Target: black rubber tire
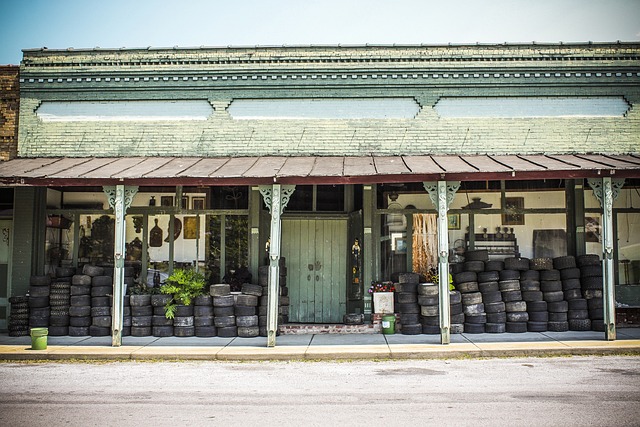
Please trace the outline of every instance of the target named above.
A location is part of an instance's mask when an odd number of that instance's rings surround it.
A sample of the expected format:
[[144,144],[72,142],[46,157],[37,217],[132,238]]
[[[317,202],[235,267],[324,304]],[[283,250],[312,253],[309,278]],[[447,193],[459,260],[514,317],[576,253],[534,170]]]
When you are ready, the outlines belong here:
[[195,336],[204,338],[209,337],[213,337],[217,336],[217,328],[213,326],[205,325],[201,326],[196,326],[195,329]]
[[487,323],[504,323],[507,321],[507,317],[506,312],[502,311],[501,312],[489,313],[487,313],[486,317],[487,319]]
[[474,292],[470,293],[462,294],[462,304],[465,305],[477,304],[482,302],[483,298],[481,293],[479,292]]
[[543,299],[549,303],[558,302],[560,302],[564,300],[564,295],[563,291],[558,291],[554,292],[544,292],[543,295]]
[[566,290],[581,289],[581,283],[580,279],[567,279],[562,281],[563,290]]
[[401,313],[420,313],[420,306],[416,303],[399,303],[395,305],[396,311],[396,312]]
[[30,295],[28,303],[30,309],[37,308],[44,308],[49,306],[50,301],[49,296],[43,296],[31,297]]
[[485,271],[502,271],[504,268],[504,262],[500,260],[491,260],[485,262]]
[[520,283],[520,290],[523,291],[539,291],[541,290],[539,281],[531,280],[521,280]]
[[204,305],[195,305],[193,308],[193,315],[199,317],[213,316],[213,307],[209,305],[210,306]]
[[431,306],[421,306],[420,313],[423,316],[428,316],[426,317],[434,316],[438,316],[439,314],[439,306],[437,305],[433,305]]
[[463,305],[460,303],[456,304],[454,304],[450,305],[450,316],[452,315],[456,315],[462,313],[463,313]]
[[540,282],[540,289],[541,291],[546,293],[551,292],[560,292],[563,290],[562,287],[562,282],[558,280],[553,280],[549,281],[545,280]]
[[405,314],[401,314],[399,315],[401,324],[411,324],[420,323],[422,315],[421,317],[419,314],[407,313]]
[[484,304],[482,303],[475,303],[477,304],[464,305],[463,303],[463,311],[466,317],[467,318],[471,316],[476,316],[485,314],[484,308]]
[[422,334],[423,325],[419,323],[415,324],[411,324],[401,325],[401,334],[406,335],[418,335]]
[[588,310],[569,310],[567,313],[567,317],[569,321],[576,320],[583,320],[590,319],[589,312]]
[[489,303],[485,304],[485,312],[488,313],[492,313],[503,312],[506,310],[505,303],[503,302],[496,302],[492,303]]
[[230,326],[226,327],[218,327],[217,330],[218,337],[236,337],[237,335],[237,327],[235,326]]
[[563,281],[570,279],[579,279],[581,276],[581,272],[579,268],[566,268],[568,269],[560,270],[560,276]]
[[502,300],[502,293],[499,291],[495,291],[493,292],[486,292],[481,294],[482,296],[482,302],[485,304],[497,302],[501,302]]
[[603,270],[601,266],[599,265],[588,265],[580,268],[580,275],[581,279],[583,279],[589,277],[602,277],[603,275]]
[[525,322],[529,321],[529,317],[528,312],[524,311],[519,311],[517,312],[506,312],[507,320],[507,322]]
[[547,271],[553,269],[553,262],[551,258],[547,258],[543,257],[544,258],[534,258],[530,259],[529,266],[529,270],[540,271]]
[[262,287],[263,286],[246,283],[242,285],[241,290],[242,294],[256,296],[258,297],[262,295]]
[[463,264],[463,269],[464,271],[473,272],[479,273],[484,271],[485,265],[484,261],[475,261],[471,260],[473,261],[465,261]]
[[91,296],[94,297],[100,297],[111,296],[113,293],[113,288],[110,286],[99,286],[95,287],[91,287]]
[[527,332],[527,324],[528,322],[524,321],[526,322],[506,322],[506,332],[509,333],[523,333]]
[[91,306],[94,307],[107,307],[111,306],[112,301],[112,297],[103,296],[99,296],[101,297],[91,297]]
[[214,316],[198,316],[194,317],[194,325],[196,328],[201,327],[213,326],[214,324]]
[[[224,307],[214,307],[214,311],[213,312],[215,317],[235,316],[235,311],[233,306],[226,306]],[[266,314],[266,306],[262,306],[265,308],[265,316]]]
[[505,308],[507,312],[522,312],[526,311],[527,307],[527,303],[524,301],[519,300],[521,301],[513,301],[505,302]]
[[548,312],[549,322],[567,322],[568,320],[568,312]]
[[583,289],[583,298],[588,299],[586,300],[595,299],[602,299],[603,297],[603,290],[601,289]]
[[520,282],[521,281],[513,279],[515,280],[510,280],[500,281],[499,283],[499,287],[500,291],[504,292],[511,291],[520,291]]
[[594,331],[600,332],[604,332],[606,331],[606,327],[605,323],[601,320],[593,320],[592,318],[591,326],[591,330]]
[[439,297],[437,296],[432,296],[418,295],[417,300],[417,301],[420,306],[427,306],[438,305],[439,303]]
[[427,334],[431,335],[440,334],[440,326],[438,325],[424,325],[423,323],[422,328],[422,334]]
[[62,278],[71,277],[75,274],[76,270],[74,267],[56,267],[55,270],[55,274],[56,278]]
[[234,304],[234,296],[232,295],[227,295],[225,296],[214,296],[213,299],[213,306],[216,307],[232,307]]
[[579,298],[577,299],[568,300],[568,309],[571,310],[588,310],[588,303],[586,299]]
[[529,258],[523,258],[509,257],[504,259],[505,267],[506,270],[515,270],[522,271],[529,270],[530,262]]
[[478,282],[473,281],[471,282],[465,282],[459,283],[455,286],[456,290],[462,293],[478,292],[479,290],[478,286]]
[[549,312],[567,312],[568,310],[568,302],[563,300],[559,301],[549,302],[547,302],[547,308]]
[[596,276],[591,276],[589,277],[585,277],[581,279],[581,289],[584,290],[599,290],[603,289],[603,279],[601,276],[595,277]]
[[69,325],[75,327],[88,327],[90,326],[92,322],[92,318],[88,316],[80,317],[69,316]]
[[576,265],[581,268],[585,266],[597,266],[601,265],[601,262],[599,256],[594,254],[587,254],[585,255],[581,255],[576,258]]
[[585,319],[575,320],[569,319],[568,322],[569,326],[569,330],[576,331],[590,331],[591,329],[591,320],[589,319]]
[[192,317],[194,314],[194,306],[192,305],[187,305],[177,304],[175,310],[175,317]]
[[418,283],[396,283],[395,286],[395,290],[396,292],[417,293],[417,291]]
[[48,328],[48,335],[51,336],[67,336],[69,333],[69,327],[66,325],[60,325],[56,326],[50,325]]
[[604,302],[603,298],[593,298],[587,300],[588,309],[591,310],[596,309],[600,309],[602,310],[604,306]]
[[239,326],[237,327],[237,331],[238,337],[245,338],[249,338],[258,337],[259,335],[259,326],[255,325],[257,326]]
[[395,295],[396,302],[402,304],[417,303],[417,294],[415,293],[399,292],[400,293],[395,293],[394,297]]
[[151,324],[153,327],[158,326],[172,326],[172,328],[174,323],[173,319],[167,318],[166,316],[162,315],[153,315],[152,318],[152,322]]
[[173,300],[171,299],[173,299],[172,295],[160,294],[153,294],[155,295],[151,295],[150,301],[150,305],[153,307],[163,307]]
[[499,291],[499,284],[496,280],[491,282],[486,282],[478,283],[478,287],[479,291],[483,293],[494,292]]
[[553,259],[553,265],[555,269],[561,270],[565,269],[574,268],[576,267],[576,262],[575,257],[571,256],[560,256],[562,257],[557,257]]
[[461,262],[457,262],[459,263],[451,263],[449,266],[450,274],[452,274],[454,276],[459,273],[463,272],[463,263]]
[[50,316],[49,319],[49,326],[68,326],[70,317],[67,315],[63,315],[61,316]]
[[122,326],[125,327],[131,327],[131,316],[123,316],[123,321]]
[[468,271],[464,271],[460,273],[458,273],[453,276],[455,285],[456,284],[461,284],[469,282],[477,282],[477,273],[475,272]]
[[486,315],[487,314],[483,313],[482,314],[474,315],[465,315],[465,323],[476,324],[483,324],[487,323]]
[[453,334],[462,334],[464,331],[464,323],[451,323],[450,328],[450,333]]
[[495,271],[485,271],[477,274],[477,280],[479,283],[488,282],[495,282],[499,280],[499,272]]
[[420,280],[419,274],[408,272],[405,273],[400,273],[398,279],[398,283],[411,283],[418,284]]
[[174,332],[174,327],[171,325],[159,325],[157,326],[152,326],[152,336],[159,337],[169,337],[173,336]]
[[[158,307],[152,307],[152,314],[155,315],[160,315],[164,316],[166,314],[166,310],[164,306],[160,306]],[[129,307],[132,309],[135,307]]]
[[469,323],[465,322],[464,325],[464,333],[473,334],[480,334],[485,332],[485,323]]
[[133,316],[131,317],[132,327],[151,327],[152,323],[152,316]]
[[539,301],[543,301],[543,292],[539,291],[522,291],[522,300],[528,302]]
[[234,316],[215,316],[214,319],[214,325],[219,328],[224,328],[228,327],[235,326],[236,317]]
[[549,313],[545,311],[529,311],[529,321],[532,322],[545,322],[545,323],[549,321]]
[[452,305],[461,303],[462,299],[460,291],[452,290],[450,291],[449,292],[450,304]]
[[464,313],[460,313],[455,315],[450,315],[450,323],[462,324],[465,320],[465,316]]
[[195,306],[212,306],[212,296],[210,295],[200,295],[196,297],[195,297],[193,301]]
[[604,310],[601,308],[595,308],[597,309],[588,310],[589,315],[587,316],[592,320],[603,320],[604,318]]
[[179,337],[191,337],[195,336],[195,327],[193,326],[174,326],[174,336]]
[[241,327],[249,327],[258,326],[258,318],[257,314],[252,316],[236,316],[235,320],[236,322],[236,326]]
[[257,309],[257,307],[237,306],[234,307],[234,311],[232,314],[236,316],[249,316],[256,315]]
[[136,337],[152,336],[152,328],[151,326],[145,327],[141,327],[131,326],[130,329],[130,335]]
[[111,314],[111,307],[92,307],[91,310],[91,315],[92,317],[105,316],[110,316]]
[[93,287],[98,287],[107,286],[112,287],[113,285],[113,278],[109,276],[107,276],[101,275],[103,276],[98,276],[92,277],[91,283]]
[[90,335],[89,328],[89,326],[84,327],[69,326],[68,331],[68,335],[73,337],[88,336]]
[[525,280],[540,281],[540,272],[536,270],[527,270],[525,271],[521,271],[520,274],[520,279],[521,281]]
[[470,261],[480,261],[484,262],[489,260],[489,255],[488,250],[469,250],[464,253],[464,255],[465,261],[469,262]]
[[92,317],[92,326],[102,327],[106,328],[110,328],[112,323],[112,317],[110,316],[94,316],[96,317]]
[[541,282],[546,281],[560,281],[561,279],[561,275],[559,270],[546,270],[544,271],[540,271],[540,280]]
[[502,292],[502,298],[505,303],[507,302],[516,301],[522,301],[522,295],[521,291],[515,290],[513,291],[508,291]]
[[527,328],[528,332],[546,332],[548,328],[548,322],[527,321]]
[[551,332],[567,332],[569,329],[569,322],[553,322],[549,321],[547,324],[547,330]]
[[570,289],[572,290],[567,290],[563,291],[564,297],[564,299],[568,301],[578,299],[582,299],[582,291],[579,289]]
[[545,301],[528,301],[527,304],[527,311],[531,312],[534,311],[544,311],[546,312],[548,308],[548,303]]
[[134,307],[135,306],[140,306],[151,305],[151,295],[145,294],[143,295],[130,295],[130,306]]
[[173,319],[173,324],[174,328],[177,327],[193,327],[194,325],[194,317],[192,316],[175,316]]
[[210,295],[214,297],[214,301],[215,301],[215,297],[226,297],[230,295],[230,285],[226,284],[214,284],[210,286]]
[[49,286],[51,283],[51,277],[48,275],[33,275],[35,276],[30,276],[29,283],[30,285],[35,287],[44,286]]
[[505,281],[520,280],[520,272],[516,270],[506,269],[499,272],[499,281]]
[[104,274],[105,269],[102,267],[87,264],[85,265],[84,265],[82,270],[82,274],[85,275],[93,277],[98,276],[103,276]]
[[72,285],[70,288],[70,295],[73,296],[89,295],[89,297],[91,292],[91,288],[90,286],[82,285]]
[[70,306],[69,309],[69,315],[72,317],[83,317],[90,316],[91,312],[91,306]]
[[485,324],[485,332],[488,333],[502,333],[506,332],[506,323],[489,323],[489,322]]
[[91,325],[89,328],[89,334],[92,336],[107,336],[111,335],[111,328],[109,327],[105,327],[101,326]]
[[48,286],[30,286],[29,289],[29,298],[40,297],[49,297],[50,293],[50,287]]
[[421,283],[417,285],[417,292],[419,296],[436,297],[439,295],[439,289],[437,284],[433,283]]
[[[439,316],[420,316],[420,322],[422,325],[437,326],[439,327],[440,323],[439,318]],[[407,322],[410,323],[412,322]]]
[[90,286],[92,281],[92,280],[91,276],[83,275],[73,275],[72,278],[71,284],[73,285],[84,286]]

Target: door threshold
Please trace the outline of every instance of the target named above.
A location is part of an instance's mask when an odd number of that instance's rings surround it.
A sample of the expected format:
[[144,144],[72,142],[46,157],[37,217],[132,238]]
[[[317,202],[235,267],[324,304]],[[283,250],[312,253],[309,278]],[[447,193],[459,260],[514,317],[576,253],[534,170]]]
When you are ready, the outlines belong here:
[[358,325],[334,324],[308,324],[288,323],[279,325],[278,330],[281,335],[326,334],[374,334],[381,333],[381,324],[374,325],[369,323]]

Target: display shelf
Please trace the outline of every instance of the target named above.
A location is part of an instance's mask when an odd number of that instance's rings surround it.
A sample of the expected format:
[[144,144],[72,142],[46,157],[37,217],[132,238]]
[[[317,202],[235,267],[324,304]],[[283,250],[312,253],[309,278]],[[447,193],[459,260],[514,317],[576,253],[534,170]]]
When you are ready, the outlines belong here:
[[479,233],[474,235],[474,239],[473,248],[469,239],[469,233],[465,234],[466,245],[469,250],[487,250],[489,255],[489,256],[504,257],[516,257],[520,256],[517,240],[514,234],[505,234]]

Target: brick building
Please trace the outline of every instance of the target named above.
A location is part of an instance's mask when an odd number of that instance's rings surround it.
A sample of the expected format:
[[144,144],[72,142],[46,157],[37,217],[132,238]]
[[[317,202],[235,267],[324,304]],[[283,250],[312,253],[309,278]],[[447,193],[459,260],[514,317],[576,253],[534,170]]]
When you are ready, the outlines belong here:
[[[639,306],[640,260],[640,180],[640,80],[639,45],[634,43],[603,44],[287,47],[160,49],[25,50],[20,70],[20,114],[17,158],[0,165],[0,182],[15,191],[13,218],[14,239],[7,291],[11,296],[26,292],[30,275],[49,273],[58,265],[116,264],[116,289],[124,290],[117,269],[132,264],[143,283],[151,271],[171,272],[176,266],[204,271],[212,284],[245,267],[257,278],[261,267],[269,265],[272,290],[278,288],[281,255],[287,259],[290,323],[340,323],[346,313],[372,314],[368,284],[413,271],[424,276],[431,267],[445,272],[471,251],[486,250],[490,259],[521,258],[537,259],[589,254],[606,255],[603,264],[606,337],[615,338],[614,304],[617,287],[618,305]],[[108,242],[94,234],[111,220],[117,237]],[[277,316],[271,304],[268,316],[269,344],[274,345]],[[444,342],[448,342],[449,324],[443,315],[440,326]],[[67,228],[52,227],[52,218],[66,217]],[[447,289],[446,274],[440,274],[440,290]],[[440,307],[447,305],[447,292],[441,292]],[[132,256],[134,242],[140,254]]]

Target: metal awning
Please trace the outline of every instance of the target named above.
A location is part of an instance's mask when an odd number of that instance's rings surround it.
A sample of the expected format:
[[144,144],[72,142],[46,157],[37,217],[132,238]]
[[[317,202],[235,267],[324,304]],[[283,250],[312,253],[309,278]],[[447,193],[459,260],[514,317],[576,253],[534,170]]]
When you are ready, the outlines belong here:
[[295,157],[266,156],[262,157],[131,157],[106,158],[100,157],[71,157],[17,158],[0,164],[0,184],[7,186],[83,186],[125,184],[130,185],[252,185],[273,183],[292,184],[349,184],[415,182],[441,180],[489,180],[590,178],[608,176],[623,178],[640,178],[640,153],[622,155],[597,154],[537,155],[451,155],[332,157],[313,156]]

